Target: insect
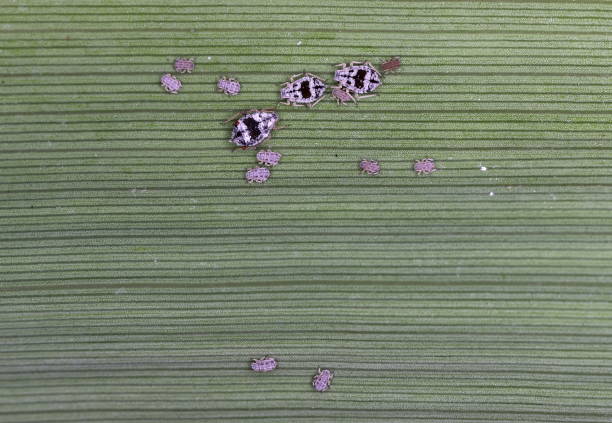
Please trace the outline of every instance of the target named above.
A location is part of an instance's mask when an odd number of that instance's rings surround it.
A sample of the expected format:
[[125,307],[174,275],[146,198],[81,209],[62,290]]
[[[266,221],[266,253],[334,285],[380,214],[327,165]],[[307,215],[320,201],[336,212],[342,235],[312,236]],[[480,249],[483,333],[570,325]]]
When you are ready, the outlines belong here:
[[322,370],[319,368],[317,374],[313,378],[312,384],[315,390],[319,392],[323,392],[329,389],[334,375],[329,369]]
[[356,103],[356,101],[354,97],[348,92],[344,90],[341,86],[336,86],[338,87],[332,87],[332,97],[336,99],[337,103],[343,105],[347,103],[345,102],[351,101],[351,100]]
[[425,174],[429,174],[433,172],[437,171],[437,169],[434,160],[431,158],[427,158],[415,161],[414,168],[415,172],[419,175]]
[[182,84],[181,81],[176,78],[172,75],[168,73],[169,74],[164,74],[161,78],[161,84],[167,92],[175,94],[177,94],[180,89],[182,88]]
[[400,68],[401,64],[399,57],[393,57],[393,58],[386,61],[381,64],[381,69],[383,73],[391,72],[395,71]]
[[218,90],[230,96],[236,95],[240,93],[241,87],[240,82],[232,78],[228,78],[224,76],[218,81],[217,86]]
[[359,95],[373,92],[382,83],[380,74],[370,62],[351,62],[348,66],[345,64],[337,64],[341,69],[336,70],[334,78],[347,91],[355,93],[356,98],[363,98],[372,96],[373,95],[363,96]]
[[270,169],[263,167],[257,167],[246,170],[245,177],[248,183],[254,183],[252,182],[260,183],[264,183],[269,179],[270,175]]
[[278,164],[282,156],[283,155],[279,153],[268,150],[266,151],[261,151],[257,152],[256,157],[258,163],[267,166],[272,167]]
[[305,73],[291,76],[290,81],[285,83],[282,87],[280,93],[281,98],[286,100],[286,105],[299,106],[305,105],[312,107],[324,98],[325,94],[326,86],[323,79],[310,73]]
[[174,67],[177,72],[182,73],[191,73],[194,69],[195,65],[194,60],[193,58],[188,59],[182,58],[177,58],[174,63]]
[[378,162],[372,160],[364,159],[360,162],[359,166],[362,171],[362,172],[366,173],[370,175],[374,175],[379,174],[380,170],[380,166]]
[[237,115],[243,114],[240,118],[234,122],[234,126],[231,138],[229,141],[244,149],[257,146],[266,140],[271,137],[271,131],[275,128],[279,117],[277,113],[271,110],[248,110],[250,111],[240,113]]
[[267,356],[260,359],[253,359],[251,365],[251,369],[256,372],[268,372],[273,370],[277,368],[278,364],[277,359]]

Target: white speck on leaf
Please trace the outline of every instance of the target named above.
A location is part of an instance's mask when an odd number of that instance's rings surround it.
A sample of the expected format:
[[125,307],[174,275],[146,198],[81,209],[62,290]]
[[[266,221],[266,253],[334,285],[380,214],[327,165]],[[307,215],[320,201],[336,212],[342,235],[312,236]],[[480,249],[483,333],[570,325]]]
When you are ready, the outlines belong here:
[[118,289],[115,292],[116,295],[126,294],[127,292],[126,288],[122,287]]
[[490,192],[489,195],[490,197],[491,195],[491,197],[495,195],[495,193],[494,192]]
[[302,42],[301,40],[297,42],[297,46],[299,46],[303,43]]
[[482,171],[487,171],[487,167],[486,166],[482,166],[481,164],[480,169]]
[[213,58],[210,56],[208,56],[207,59],[210,60]]

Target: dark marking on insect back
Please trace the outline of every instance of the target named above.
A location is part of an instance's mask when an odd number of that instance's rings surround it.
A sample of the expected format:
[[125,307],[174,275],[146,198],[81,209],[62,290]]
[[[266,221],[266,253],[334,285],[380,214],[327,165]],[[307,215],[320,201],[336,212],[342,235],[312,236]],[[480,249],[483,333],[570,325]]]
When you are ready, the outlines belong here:
[[364,86],[364,81],[367,74],[367,70],[359,69],[356,74],[355,77],[355,87],[359,89],[363,88]]
[[304,81],[302,81],[302,82],[299,89],[302,96],[302,97],[306,99],[311,97],[312,95],[310,88],[310,81],[306,80]]
[[259,129],[259,123],[254,119],[250,117],[248,117],[243,120],[243,122],[248,129],[250,134],[251,138],[256,139],[260,136],[261,133]]

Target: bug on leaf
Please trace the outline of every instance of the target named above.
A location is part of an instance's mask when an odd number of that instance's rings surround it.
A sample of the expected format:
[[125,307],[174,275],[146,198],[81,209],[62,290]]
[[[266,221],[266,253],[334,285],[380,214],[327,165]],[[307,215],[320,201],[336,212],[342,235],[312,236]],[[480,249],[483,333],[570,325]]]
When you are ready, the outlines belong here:
[[400,68],[401,64],[399,57],[393,57],[393,58],[386,61],[381,64],[381,69],[383,73],[386,73],[395,71]]
[[373,94],[365,96],[361,94],[367,94],[375,91],[382,82],[380,73],[374,67],[370,62],[353,62],[346,64],[337,64],[341,69],[336,70],[334,78],[346,91],[353,93],[357,99],[373,96]]
[[269,150],[265,151],[257,151],[256,158],[258,163],[266,166],[272,167],[278,164],[282,156],[282,153],[274,152]]
[[184,58],[177,58],[174,63],[174,67],[176,71],[176,72],[183,73],[191,73],[194,69],[195,65],[194,60],[193,58],[188,59]]
[[278,364],[277,359],[267,356],[260,359],[253,359],[251,363],[251,369],[256,372],[269,372],[277,368]]
[[418,175],[429,174],[438,170],[435,164],[434,159],[430,158],[426,158],[415,161],[414,170]]
[[[279,117],[275,111],[269,110],[251,110],[249,111],[240,113],[234,116],[242,116],[235,121],[231,137],[229,141],[244,149],[255,147],[271,137],[271,133],[276,127]],[[234,117],[229,119],[231,121]]]
[[359,165],[359,166],[362,172],[371,175],[375,175],[379,174],[380,170],[380,166],[378,162],[376,161],[371,160],[367,159],[362,159]]
[[168,73],[163,75],[160,80],[161,84],[166,91],[173,94],[177,94],[182,87],[181,81],[176,78],[172,75]]
[[266,182],[269,178],[271,173],[269,169],[265,167],[257,167],[246,170],[245,177],[248,183],[262,183]]
[[317,374],[313,378],[312,385],[316,391],[321,392],[327,391],[330,387],[332,380],[334,376],[334,373],[328,369],[321,370],[319,367]]
[[289,82],[286,82],[282,87],[280,93],[281,98],[286,100],[286,102],[281,104],[296,106],[306,105],[309,107],[313,107],[324,98],[325,94],[326,86],[323,79],[310,73],[305,73],[292,76]]
[[218,81],[217,86],[218,90],[230,96],[234,96],[240,94],[241,86],[238,80],[232,78],[228,78],[224,76]]
[[341,86],[336,86],[338,87],[332,87],[332,97],[336,99],[338,105],[342,104],[343,105],[347,103],[345,102],[352,101],[356,103],[356,102],[355,98],[348,92],[344,90]]

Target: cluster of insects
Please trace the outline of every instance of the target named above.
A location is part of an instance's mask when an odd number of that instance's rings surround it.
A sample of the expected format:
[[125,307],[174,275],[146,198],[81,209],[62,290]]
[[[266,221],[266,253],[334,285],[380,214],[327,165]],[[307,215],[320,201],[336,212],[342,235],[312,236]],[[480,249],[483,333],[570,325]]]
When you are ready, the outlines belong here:
[[[315,390],[319,392],[325,392],[329,389],[335,373],[329,369],[319,369],[312,379],[312,385]],[[250,366],[253,371],[258,372],[270,372],[274,370],[278,367],[278,361],[274,358],[267,356],[260,359],[253,359]]]
[[271,172],[269,168],[278,165],[283,154],[269,150],[262,150],[257,152],[256,157],[259,164],[267,167],[258,166],[254,168],[248,169],[245,174],[245,178],[248,183],[264,183],[269,179]]
[[[434,159],[430,158],[423,158],[425,159],[416,160],[413,166],[413,168],[417,175],[425,175],[430,174],[438,170],[435,163]],[[381,167],[378,161],[367,159],[362,159],[359,164],[359,168],[361,172],[370,175],[377,175],[380,173]]]
[[[241,86],[238,80],[224,76],[218,80],[217,87],[218,90],[230,96],[234,96],[240,94]],[[162,75],[160,82],[165,91],[172,94],[178,94],[182,87],[182,81],[180,80],[170,73]],[[192,73],[195,68],[195,59],[191,58],[177,58],[174,62],[174,68],[177,73],[185,74],[186,73]]]

